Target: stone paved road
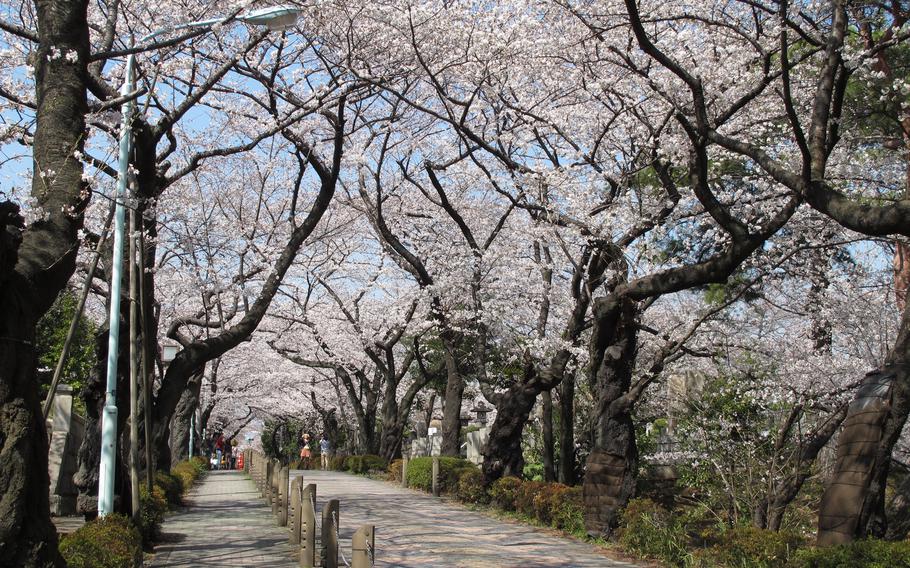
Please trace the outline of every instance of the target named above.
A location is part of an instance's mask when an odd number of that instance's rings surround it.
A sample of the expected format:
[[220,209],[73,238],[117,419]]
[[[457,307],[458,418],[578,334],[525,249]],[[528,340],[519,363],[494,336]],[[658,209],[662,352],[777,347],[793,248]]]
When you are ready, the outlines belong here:
[[287,542],[287,531],[279,526],[250,480],[242,472],[228,471],[213,471],[190,493],[186,509],[167,517],[163,525],[164,541],[155,548],[154,558],[149,565],[155,567],[196,567],[227,566],[291,568],[297,566],[290,546]]
[[549,568],[564,567],[597,568],[633,567],[635,565],[608,558],[599,548],[581,542],[552,535],[542,530],[518,523],[498,520],[453,504],[446,503],[425,493],[401,488],[393,484],[338,472],[294,471],[293,476],[303,475],[305,483],[317,483],[317,510],[330,498],[339,498],[342,552],[350,560],[350,537],[360,524],[376,525],[376,566],[403,568],[451,567],[466,568],[482,567]]

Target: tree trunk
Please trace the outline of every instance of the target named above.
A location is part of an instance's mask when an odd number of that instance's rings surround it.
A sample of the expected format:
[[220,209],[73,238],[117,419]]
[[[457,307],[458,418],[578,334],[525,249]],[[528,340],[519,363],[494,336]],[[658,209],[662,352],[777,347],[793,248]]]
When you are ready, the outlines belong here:
[[[191,376],[175,410],[170,429],[170,443],[171,457],[173,461],[183,461],[189,458],[190,425],[192,417],[198,406],[204,371],[204,367]],[[199,436],[195,436],[194,443],[194,452],[199,440]]]
[[485,486],[504,476],[523,476],[524,461],[521,445],[523,429],[528,420],[540,389],[537,383],[541,380],[530,361],[526,366],[522,382],[512,387],[500,396],[497,402],[497,413],[487,441],[483,449],[484,460],[482,466]]
[[[82,396],[86,410],[85,434],[77,456],[77,470],[72,479],[79,491],[77,502],[77,510],[88,518],[94,518],[97,514],[98,487],[101,455],[101,430],[103,410],[105,399],[108,344],[108,326],[98,329],[95,339],[96,362],[95,367],[82,391]],[[115,511],[120,512],[129,512],[129,507],[122,497],[129,494],[129,475],[126,469],[127,461],[123,459],[128,448],[129,435],[125,428],[129,415],[128,358],[119,356],[117,369],[118,375],[116,385],[117,391],[116,402],[118,410],[117,429],[117,439],[114,493],[122,499],[115,499]],[[128,344],[128,326],[121,322],[119,344],[121,353]],[[122,306],[127,307],[125,301]]]
[[441,454],[447,456],[460,456],[461,409],[465,383],[458,363],[460,339],[455,337],[455,333],[444,329],[441,335],[443,345],[447,377],[443,405],[442,433]]
[[907,355],[910,344],[910,310],[904,309],[898,338],[882,369],[866,376],[851,403],[837,445],[837,458],[831,480],[821,501],[819,516],[818,546],[829,546],[868,536],[883,537],[887,529],[884,514],[885,487],[893,448],[902,430],[910,408],[910,360]]
[[574,411],[575,377],[573,373],[569,376],[564,377],[560,385],[560,395],[559,399],[560,409],[559,422],[560,420],[559,437],[560,442],[559,455],[558,481],[563,484],[571,486],[577,482],[576,469],[574,429]]
[[553,420],[553,409],[552,394],[550,390],[541,393],[542,409],[542,441],[543,445],[542,452],[542,458],[544,474],[544,480],[548,482],[552,482],[556,480],[554,461],[554,443]]
[[637,348],[636,305],[631,301],[610,296],[597,301],[594,326],[591,342],[590,378],[597,401],[596,427],[594,445],[588,458],[583,486],[585,526],[589,534],[609,536],[617,524],[619,512],[635,493],[638,464],[638,454],[630,405],[617,404],[629,390]]
[[16,206],[9,202],[0,204],[0,496],[0,559],[15,566],[64,566],[57,549],[57,538],[49,513],[48,438],[38,397],[34,345],[36,322],[46,312],[73,273],[79,245],[77,231],[82,227],[84,210],[91,194],[82,178],[82,162],[73,156],[84,149],[87,65],[89,53],[89,33],[87,23],[87,0],[65,2],[37,0],[35,4],[38,44],[33,55],[36,94],[36,126],[32,148],[34,168],[30,195],[46,216],[23,231],[24,223]]
[[812,473],[811,468],[820,452],[837,431],[846,416],[846,406],[835,411],[820,425],[816,429],[797,452],[791,473],[783,479],[777,482],[761,504],[753,513],[753,523],[756,527],[776,531],[780,530],[786,509],[797,495],[805,482]]
[[14,566],[65,566],[57,553],[57,535],[49,516],[48,437],[39,402],[35,375],[37,361],[33,346],[37,319],[31,308],[35,300],[19,292],[30,290],[14,276],[0,286],[0,369],[2,380],[0,384],[0,438],[2,445],[0,452],[0,492],[3,496],[0,506],[0,558]]

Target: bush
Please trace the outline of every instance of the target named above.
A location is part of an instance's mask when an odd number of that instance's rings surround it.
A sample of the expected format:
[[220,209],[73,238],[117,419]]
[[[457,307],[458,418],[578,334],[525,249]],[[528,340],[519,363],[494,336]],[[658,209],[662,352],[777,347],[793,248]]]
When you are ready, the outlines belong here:
[[483,504],[488,502],[489,498],[485,489],[483,481],[483,473],[478,469],[469,469],[464,471],[459,478],[456,491],[456,495],[459,500],[468,503],[476,503]]
[[711,567],[720,566],[734,568],[784,568],[799,547],[803,546],[804,542],[803,538],[795,533],[770,531],[751,527],[739,527],[725,531],[720,537],[720,541],[717,545],[698,551],[694,555],[698,566]]
[[569,490],[568,486],[558,483],[542,483],[534,495],[532,502],[532,508],[534,516],[542,523],[555,526],[553,522],[554,518],[554,513]]
[[910,568],[910,541],[891,542],[878,540],[861,540],[846,544],[832,547],[817,549],[804,549],[797,552],[789,564],[791,568],[836,568],[845,567],[886,568]]
[[537,517],[534,502],[538,495],[546,486],[545,482],[524,480],[520,482],[515,491],[515,511],[524,515],[531,517]]
[[184,461],[178,463],[171,468],[171,475],[179,480],[182,489],[182,493],[188,491],[200,476],[201,474],[195,465],[188,461]]
[[343,455],[338,455],[336,454],[330,458],[330,469],[337,471],[345,471],[345,464],[347,457]]
[[117,514],[110,514],[102,518],[92,521],[62,539],[59,549],[69,568],[130,568],[142,566],[142,540],[138,530],[132,526],[128,518]]
[[[475,465],[465,459],[443,456],[439,458],[439,476],[440,492],[445,493],[453,493],[457,490],[459,478],[464,472],[477,469]],[[428,492],[432,490],[432,457],[421,457],[410,460],[408,464],[407,477],[408,486]]]
[[160,528],[163,521],[164,514],[168,508],[168,504],[166,499],[160,486],[154,486],[151,494],[144,485],[140,489],[140,521],[139,530],[144,544],[148,545],[157,540],[160,535]]
[[155,485],[160,487],[169,506],[174,507],[182,505],[183,486],[180,478],[169,472],[157,471],[155,477]]
[[490,497],[495,505],[500,508],[507,511],[515,511],[515,499],[516,493],[522,483],[518,477],[508,476],[497,480],[490,486],[489,493]]
[[386,476],[386,480],[393,482],[400,482],[402,477],[403,461],[402,459],[396,459],[391,462],[388,467]]
[[582,487],[569,487],[563,486],[565,490],[561,490],[556,494],[551,496],[550,505],[550,524],[555,528],[563,530],[571,533],[584,533],[584,510],[582,498]]
[[345,469],[357,474],[363,474],[370,471],[385,470],[387,465],[384,459],[377,455],[358,455],[350,456],[345,460],[344,465]]
[[691,557],[686,549],[688,539],[684,525],[667,511],[649,499],[633,499],[623,512],[619,540],[622,547],[629,552],[642,556],[658,559],[671,566],[684,566],[691,563]]

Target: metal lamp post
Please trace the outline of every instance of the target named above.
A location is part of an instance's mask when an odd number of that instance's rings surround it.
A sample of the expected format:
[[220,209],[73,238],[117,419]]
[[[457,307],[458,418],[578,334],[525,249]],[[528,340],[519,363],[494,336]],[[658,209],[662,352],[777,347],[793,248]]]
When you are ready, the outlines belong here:
[[[98,499],[98,516],[105,516],[113,511],[117,429],[116,383],[118,358],[122,264],[124,241],[124,204],[129,178],[129,160],[132,143],[130,121],[135,108],[135,97],[131,97],[135,90],[135,57],[131,53],[126,61],[125,81],[120,94],[128,99],[122,106],[122,120],[119,145],[118,178],[114,227],[113,260],[111,274],[107,376],[105,404],[102,417],[102,436]],[[237,16],[235,20],[266,26],[272,30],[283,30],[293,26],[302,10],[293,7],[279,6],[255,11]],[[231,17],[190,22],[156,31],[140,39],[140,44],[166,33],[181,29],[210,27],[217,24],[229,22]]]

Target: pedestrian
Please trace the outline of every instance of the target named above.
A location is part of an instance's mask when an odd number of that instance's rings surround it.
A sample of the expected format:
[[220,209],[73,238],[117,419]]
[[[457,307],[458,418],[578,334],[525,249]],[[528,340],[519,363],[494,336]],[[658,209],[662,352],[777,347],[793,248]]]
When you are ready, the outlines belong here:
[[224,463],[225,469],[232,470],[234,469],[233,460],[233,451],[232,444],[227,441],[223,444],[224,452]]
[[323,433],[319,442],[320,450],[321,462],[322,470],[329,470],[329,457],[331,449],[331,444],[327,438],[325,433]]
[[308,433],[303,433],[302,446],[300,451],[301,469],[310,469],[311,452],[310,443],[310,437]]
[[224,451],[224,439],[223,434],[219,432],[216,439],[215,443],[216,463],[218,464],[215,469],[221,469],[222,458]]

